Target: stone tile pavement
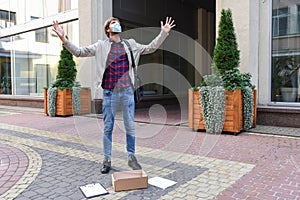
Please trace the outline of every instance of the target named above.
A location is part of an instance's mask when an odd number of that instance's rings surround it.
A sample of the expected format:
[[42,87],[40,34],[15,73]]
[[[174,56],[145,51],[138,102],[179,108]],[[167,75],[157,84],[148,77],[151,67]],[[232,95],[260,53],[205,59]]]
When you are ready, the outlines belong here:
[[300,128],[282,127],[269,126],[257,125],[256,127],[251,129],[251,132],[266,134],[270,134],[284,136],[293,136],[300,137]]
[[[236,199],[300,199],[300,139],[297,135],[299,129],[280,128],[259,126],[247,132],[234,136],[229,134],[211,135],[201,132],[194,132],[187,127],[185,121],[179,121],[175,111],[141,110],[136,112],[137,152],[137,158],[150,178],[157,176],[163,177],[176,181],[176,185],[163,190],[150,185],[147,189],[118,192],[113,191],[110,174],[104,176],[100,172],[100,164],[102,160],[101,133],[102,124],[101,115],[94,115],[50,118],[44,115],[41,110],[36,110],[7,107],[0,106],[0,199],[85,199],[78,187],[95,182],[100,182],[108,190],[110,194],[93,199],[217,199],[223,200]],[[113,143],[112,173],[118,171],[130,170],[126,159],[124,129],[122,119],[118,118],[115,125]]]

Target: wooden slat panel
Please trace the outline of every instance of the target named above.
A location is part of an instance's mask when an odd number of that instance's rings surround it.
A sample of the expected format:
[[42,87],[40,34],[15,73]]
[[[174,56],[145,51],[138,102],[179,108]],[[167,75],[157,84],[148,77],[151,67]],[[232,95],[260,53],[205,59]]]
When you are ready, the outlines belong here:
[[202,119],[203,118],[201,114],[199,113],[195,114],[194,114],[193,118],[196,119]]
[[47,116],[48,114],[48,110],[47,103],[48,105],[47,98],[47,91],[48,93],[47,89],[44,89],[44,112]]
[[232,106],[234,102],[233,101],[231,98],[230,100],[226,100],[225,104],[226,102],[226,106],[229,105],[227,106]]
[[234,111],[232,110],[225,110],[225,115],[231,115],[231,117],[234,113]]
[[[225,113],[227,117],[225,119],[224,127],[223,131],[226,131],[235,133],[235,134],[239,132],[243,129],[243,112],[242,114],[243,106],[242,108],[243,104],[242,94],[240,90],[239,90],[232,92],[226,91],[226,109]],[[204,119],[200,117],[202,116],[199,95],[199,91],[192,91],[189,95],[193,96],[193,104],[189,104],[189,105],[193,105],[193,109],[192,110],[189,106],[190,112],[191,113],[193,113],[193,119],[198,119],[195,121],[196,120],[189,121],[189,124],[194,123],[192,124],[197,123],[200,127],[197,127],[200,129],[201,125],[198,124],[202,124],[197,120]],[[253,91],[254,95],[254,109],[253,126],[256,126],[257,107],[256,100],[257,96],[256,90]],[[230,127],[231,125],[235,126],[231,128]],[[191,126],[194,127],[195,129],[195,126]],[[193,93],[195,94],[190,94]]]
[[71,98],[71,109],[72,107],[72,96],[70,97],[71,93],[71,90],[67,89],[63,89],[65,90],[57,90],[57,98],[56,105],[57,103],[56,114],[58,115],[65,116],[74,114],[72,113],[74,112],[70,112],[70,108],[67,107],[70,107],[70,98]]
[[193,113],[194,119],[197,115],[199,119],[201,115],[202,117],[202,112],[197,111],[199,112],[195,112]]
[[67,110],[66,112],[67,108],[67,103],[66,102],[67,90],[65,89],[61,92],[63,92],[62,95],[63,93],[62,100],[63,108],[62,115],[65,116],[67,115]]
[[237,123],[234,123],[233,130],[233,132],[236,132],[236,130],[242,130],[243,126],[243,118],[242,101],[242,94],[241,90],[235,90],[234,93],[234,121]]
[[194,114],[194,92],[191,88],[188,92],[188,126],[189,128],[193,128]]
[[228,106],[230,105],[226,105],[225,108],[226,111],[233,111],[234,110],[234,106],[232,105]]
[[234,116],[232,115],[225,115],[225,121],[233,121],[234,120]]
[[230,130],[230,128],[231,130],[234,123],[233,121],[225,121],[224,124],[224,129],[226,126],[226,129]]
[[[73,115],[72,93],[72,90],[68,89],[65,89],[63,90],[59,90],[57,91],[56,106],[56,115],[66,116],[69,115]],[[81,106],[80,111],[81,109],[81,114],[86,114],[91,112],[91,90],[86,88],[81,90]],[[44,92],[44,107],[47,108],[47,99]],[[47,112],[45,109],[44,110],[44,112]]]
[[72,98],[72,90],[70,89],[64,89],[65,91],[65,95],[67,96],[71,96]]
[[[226,114],[223,131],[236,133],[241,131],[243,126],[242,115],[242,97],[240,89],[239,91],[227,91],[225,92],[226,96],[226,101],[225,116]],[[188,124],[193,124],[192,127],[195,129],[204,129],[204,124],[201,109],[199,95],[199,91],[190,91],[188,95],[193,96],[193,103],[188,105],[193,105],[193,110],[189,107],[191,113],[193,113],[193,120],[188,122],[190,123]]]
[[231,94],[230,96],[226,96],[226,101],[233,101],[233,96]]
[[202,119],[203,120],[199,119],[194,119],[194,123],[199,124],[199,123],[203,123],[204,125],[204,120]]
[[80,98],[81,98],[80,109],[80,114],[87,114],[91,113],[91,90],[89,89],[83,88],[85,89],[81,89]]
[[253,113],[253,127],[257,126],[256,125],[257,110],[257,102],[256,104],[257,98],[257,91],[255,90],[253,90],[254,103],[253,108],[254,108]]

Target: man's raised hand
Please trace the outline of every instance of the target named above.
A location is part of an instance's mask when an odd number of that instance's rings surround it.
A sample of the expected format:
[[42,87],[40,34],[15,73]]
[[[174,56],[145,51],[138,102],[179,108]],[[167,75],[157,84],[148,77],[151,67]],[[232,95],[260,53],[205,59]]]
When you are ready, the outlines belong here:
[[53,21],[53,26],[52,24],[53,29],[52,29],[59,37],[62,41],[64,43],[66,42],[66,38],[64,37],[64,33],[63,26],[59,26],[57,19],[56,21]]
[[167,33],[169,33],[169,32],[172,28],[176,26],[175,21],[176,20],[172,20],[172,17],[166,17],[166,20],[164,25],[162,20],[161,23],[161,30]]

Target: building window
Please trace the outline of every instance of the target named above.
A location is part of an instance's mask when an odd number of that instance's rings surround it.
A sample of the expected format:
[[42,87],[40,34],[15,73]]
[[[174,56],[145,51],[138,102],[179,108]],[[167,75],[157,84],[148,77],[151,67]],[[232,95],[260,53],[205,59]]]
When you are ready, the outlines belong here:
[[297,31],[298,29],[298,34],[300,34],[300,19],[299,21],[300,17],[300,5],[298,5],[297,8],[297,17],[298,21],[297,19],[298,24],[297,29],[298,27]]
[[[57,68],[60,57],[60,52],[62,47],[61,42],[57,37],[54,37],[49,34],[49,42],[47,43],[35,41],[36,32],[46,28],[42,28],[40,29],[31,31],[12,36],[5,43],[0,40],[0,47],[2,44],[4,48],[0,48],[0,95],[19,95],[42,96],[44,87],[49,87],[54,80],[57,74]],[[71,41],[78,45],[79,38],[78,31],[78,20],[76,20],[63,25],[68,27],[66,33],[69,37]]]
[[10,27],[16,24],[16,14],[17,13],[8,11],[2,10],[0,10],[0,29],[2,29]]
[[[48,43],[48,33],[47,28],[41,28],[43,29],[39,29],[35,31],[35,41],[38,42]],[[31,16],[31,20],[39,19],[39,17],[35,17]]]
[[287,34],[288,26],[288,8],[282,8],[278,9],[274,9],[273,12],[273,17],[272,15],[273,23],[273,36],[280,36],[285,35]]
[[51,78],[50,69],[50,65],[48,64],[35,64],[34,69],[35,75],[34,80],[35,78],[35,90],[37,94],[42,95],[44,90],[44,87],[49,87],[50,85],[49,81]]
[[291,0],[282,1],[278,0],[273,0],[272,15],[272,68],[271,97],[271,102],[278,102],[291,103],[300,102],[300,33],[300,6],[295,1]]
[[3,62],[1,62],[0,75],[1,79],[0,80],[0,94],[11,94],[11,66],[7,59],[3,58],[0,57],[0,60],[3,60]]

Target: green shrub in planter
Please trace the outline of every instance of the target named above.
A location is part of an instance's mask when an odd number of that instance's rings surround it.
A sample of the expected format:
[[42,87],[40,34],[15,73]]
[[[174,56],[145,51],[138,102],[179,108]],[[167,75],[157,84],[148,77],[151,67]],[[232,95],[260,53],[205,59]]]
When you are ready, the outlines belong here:
[[72,88],[75,84],[76,76],[77,72],[76,65],[73,59],[73,55],[62,45],[63,49],[61,50],[59,63],[58,68],[58,72],[56,77],[56,81],[54,83],[53,82],[51,87],[56,87],[61,90],[66,89],[72,89]]
[[[222,77],[218,84],[215,84],[215,86],[221,83],[225,90],[232,91],[238,89],[242,90],[243,94],[243,101],[244,107],[243,111],[244,123],[244,129],[247,130],[252,127],[253,117],[253,90],[255,86],[251,84],[251,73],[240,73],[238,68],[240,60],[240,53],[238,49],[238,46],[234,29],[232,17],[232,13],[230,9],[223,9],[221,13],[217,43],[214,50],[213,60],[214,64],[212,68],[212,76],[208,79],[204,78],[204,82],[201,83],[201,86],[206,86],[208,85],[212,86],[217,79],[216,77]],[[205,87],[203,90],[204,95],[209,96],[209,98],[223,98],[222,96],[215,94],[207,94]],[[200,104],[207,102],[211,105],[214,101],[212,100],[204,100],[208,97],[204,97]],[[202,111],[208,115],[212,111],[206,111],[203,109]],[[222,107],[216,104],[216,108],[220,108]],[[213,107],[212,106],[208,106],[207,108]],[[218,91],[222,91],[219,88]],[[208,117],[213,118],[214,116]],[[202,95],[200,92],[200,96]],[[223,109],[225,109],[225,105]]]
[[240,53],[238,49],[238,46],[234,29],[232,17],[232,13],[230,9],[225,10],[224,8],[221,12],[221,17],[219,25],[218,36],[216,45],[214,50],[213,61],[221,75],[223,75],[226,71],[234,69],[237,69],[240,61]]
[[72,91],[72,99],[74,114],[80,114],[80,89],[81,91],[80,85],[77,81],[76,83],[76,77],[77,73],[76,64],[73,59],[73,55],[62,45],[62,49],[60,54],[60,58],[58,66],[58,71],[55,82],[52,83],[51,86],[48,90],[48,96],[47,94],[48,102],[48,112],[49,116],[55,116],[56,110],[56,104],[55,106],[56,98],[56,90],[71,89]]
[[244,129],[247,130],[252,127],[253,117],[253,90],[255,87],[251,82],[251,73],[240,73],[238,68],[240,60],[240,53],[238,49],[238,46],[234,29],[232,17],[232,13],[230,9],[222,9],[221,16],[217,41],[216,47],[215,47],[213,60],[222,78],[224,85],[225,90],[232,91],[236,89],[241,89],[243,93],[243,103],[244,107],[243,111],[244,121]]

